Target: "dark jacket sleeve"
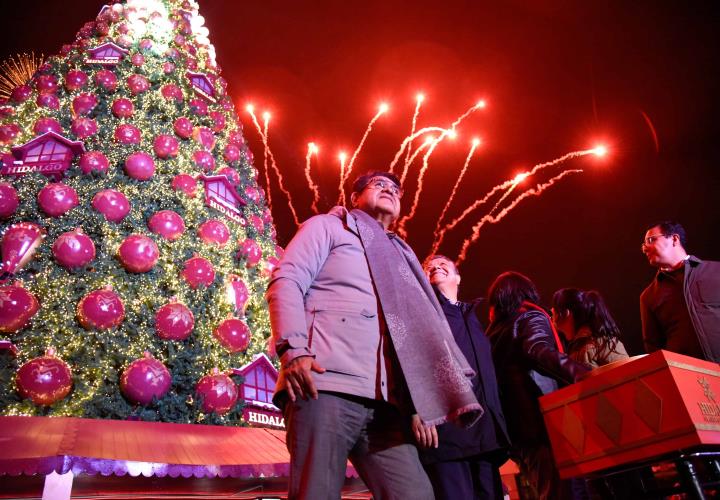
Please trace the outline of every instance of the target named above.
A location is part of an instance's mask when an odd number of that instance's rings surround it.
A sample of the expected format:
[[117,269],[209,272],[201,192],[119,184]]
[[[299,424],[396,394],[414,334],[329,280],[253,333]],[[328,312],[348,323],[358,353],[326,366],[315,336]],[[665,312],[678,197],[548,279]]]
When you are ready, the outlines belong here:
[[651,353],[661,349],[666,345],[666,340],[659,326],[656,318],[649,306],[645,297],[645,293],[644,291],[640,298],[640,309],[642,329],[642,334],[644,346],[647,353]]
[[548,319],[541,311],[531,311],[524,314],[516,323],[517,330],[516,335],[522,346],[522,350],[533,369],[544,375],[549,376],[568,385],[577,381],[591,369],[585,365],[574,361],[565,354],[558,351],[552,332],[552,328]]

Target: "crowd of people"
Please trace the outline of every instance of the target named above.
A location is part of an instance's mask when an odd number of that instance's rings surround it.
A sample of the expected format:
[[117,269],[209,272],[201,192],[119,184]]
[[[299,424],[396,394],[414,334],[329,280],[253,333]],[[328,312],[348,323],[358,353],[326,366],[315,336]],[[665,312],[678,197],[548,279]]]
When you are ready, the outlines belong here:
[[[400,212],[402,190],[398,178],[389,172],[371,172],[356,179],[350,201],[353,208],[337,207],[304,223],[291,241],[272,276],[267,293],[274,343],[282,365],[274,401],[284,412],[291,463],[289,498],[340,499],[348,458],[376,499],[503,499],[499,468],[509,457],[517,462],[534,498],[587,498],[585,482],[559,479],[537,398],[583,378],[594,368],[628,358],[619,330],[598,291],[564,288],[553,294],[551,315],[541,306],[538,290],[529,278],[517,272],[504,272],[494,280],[487,293],[489,316],[486,331],[478,314],[478,301],[463,302],[458,299],[461,276],[451,257],[432,255],[422,265],[410,247],[391,230]],[[664,222],[648,227],[641,248],[658,273],[641,297],[643,336],[647,352],[666,349],[708,360],[720,362],[720,264],[687,255],[685,230],[678,223]]]

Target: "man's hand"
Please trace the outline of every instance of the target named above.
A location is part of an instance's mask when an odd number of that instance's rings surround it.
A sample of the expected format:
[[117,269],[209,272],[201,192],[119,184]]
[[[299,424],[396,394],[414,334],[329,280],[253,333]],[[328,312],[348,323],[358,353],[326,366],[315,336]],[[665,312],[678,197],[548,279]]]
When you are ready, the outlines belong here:
[[412,417],[411,427],[416,440],[421,447],[428,448],[438,448],[438,436],[435,426],[426,426],[418,415],[414,414]]
[[311,375],[311,371],[318,373],[324,373],[325,369],[318,364],[312,356],[302,356],[292,360],[283,370],[287,382],[286,389],[290,400],[294,402],[298,395],[304,399],[309,396],[316,400],[319,397]]

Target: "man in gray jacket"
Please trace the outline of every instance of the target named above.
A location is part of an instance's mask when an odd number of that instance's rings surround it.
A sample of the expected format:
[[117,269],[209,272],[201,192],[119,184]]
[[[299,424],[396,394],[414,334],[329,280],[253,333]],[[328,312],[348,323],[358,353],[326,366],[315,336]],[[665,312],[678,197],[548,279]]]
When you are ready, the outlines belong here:
[[720,262],[701,260],[686,252],[686,232],[678,222],[666,221],[651,226],[647,229],[642,245],[642,250],[651,265],[658,268],[655,278],[642,293],[640,299],[643,339],[647,352],[663,349],[711,361],[720,362]]
[[282,365],[274,401],[283,409],[287,428],[287,445],[291,458],[289,498],[340,498],[348,457],[375,498],[433,499],[432,488],[420,464],[410,430],[410,415],[417,414],[428,427],[452,419],[467,425],[474,422],[483,413],[472,392],[470,368],[454,341],[441,309],[414,253],[400,238],[388,231],[399,215],[401,191],[397,177],[387,172],[371,172],[356,179],[351,197],[353,211],[337,206],[328,214],[312,217],[301,226],[272,275],[267,294],[273,338]]

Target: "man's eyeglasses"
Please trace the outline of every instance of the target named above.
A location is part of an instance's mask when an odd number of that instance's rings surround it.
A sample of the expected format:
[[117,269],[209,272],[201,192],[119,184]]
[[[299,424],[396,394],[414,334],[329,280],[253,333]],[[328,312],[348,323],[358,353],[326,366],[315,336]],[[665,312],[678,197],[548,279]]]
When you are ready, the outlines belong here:
[[662,237],[670,237],[673,235],[665,234],[656,234],[658,235],[653,235],[646,237],[643,241],[640,247],[644,247],[652,245],[655,241]]
[[374,178],[376,179],[371,179],[365,187],[374,189],[379,190],[383,190],[388,189],[395,197],[401,198],[403,194],[403,190],[394,183],[388,179],[384,179]]

